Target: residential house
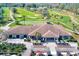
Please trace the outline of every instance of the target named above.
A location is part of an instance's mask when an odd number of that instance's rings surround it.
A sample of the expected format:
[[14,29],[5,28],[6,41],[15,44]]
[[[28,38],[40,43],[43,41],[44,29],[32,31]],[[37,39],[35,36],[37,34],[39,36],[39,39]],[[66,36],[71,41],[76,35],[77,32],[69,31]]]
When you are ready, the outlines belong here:
[[49,51],[50,51],[48,47],[41,45],[33,45],[33,47],[32,52],[33,50],[36,55],[43,54],[48,55]]
[[56,48],[55,46],[55,48],[57,52],[57,54],[58,54],[67,55],[65,56],[71,55],[78,54],[79,52],[76,48],[67,43],[58,43]]
[[34,40],[36,40],[36,33],[39,33],[41,36],[37,39],[45,42],[53,42],[57,40],[61,39],[65,38],[63,39],[68,39],[72,36],[70,32],[69,34],[68,30],[67,32],[63,26],[54,24],[53,25],[51,24],[42,24],[44,25],[40,25],[26,26],[20,26],[13,28],[12,28],[7,31],[7,35],[8,39],[17,39],[30,38]]

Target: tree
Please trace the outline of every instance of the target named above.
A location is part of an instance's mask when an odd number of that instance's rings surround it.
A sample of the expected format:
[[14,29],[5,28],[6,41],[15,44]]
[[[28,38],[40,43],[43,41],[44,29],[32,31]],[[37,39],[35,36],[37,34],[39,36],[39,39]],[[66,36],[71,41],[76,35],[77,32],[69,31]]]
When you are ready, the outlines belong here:
[[25,22],[26,18],[25,20],[26,16],[24,15],[23,14],[24,25],[26,24]]
[[29,42],[31,41],[31,38],[24,39],[25,43],[26,41]]
[[20,25],[19,21],[17,20],[14,22],[18,25]]
[[8,43],[4,42],[6,43],[2,42],[4,43],[0,44],[0,52],[4,53],[2,54],[6,54],[10,55],[16,53],[16,55],[20,54],[21,53],[25,50],[27,49],[25,45],[23,44],[18,44]]
[[13,13],[15,14],[17,12],[16,8],[12,8]]
[[59,4],[59,8],[62,9],[64,9],[64,4]]
[[42,35],[38,32],[35,33],[36,40],[39,40],[41,36]]
[[45,6],[42,10],[42,14],[44,17],[44,19],[46,19],[50,18],[48,10]]
[[77,14],[79,14],[79,7],[77,10]]
[[73,31],[77,30],[76,29],[76,26],[73,22]]
[[24,2],[22,7],[25,7],[25,3]]
[[79,25],[78,26],[77,24],[76,29],[79,33]]
[[32,7],[35,8],[36,8],[36,4],[32,4]]

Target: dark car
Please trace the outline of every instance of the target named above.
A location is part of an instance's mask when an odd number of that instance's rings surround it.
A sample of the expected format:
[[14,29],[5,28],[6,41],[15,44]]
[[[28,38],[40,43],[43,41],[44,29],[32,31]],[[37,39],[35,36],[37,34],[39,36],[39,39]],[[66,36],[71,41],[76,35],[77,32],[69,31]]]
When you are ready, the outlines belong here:
[[46,56],[43,54],[39,54],[39,56]]
[[48,56],[54,56],[52,54],[48,54]]

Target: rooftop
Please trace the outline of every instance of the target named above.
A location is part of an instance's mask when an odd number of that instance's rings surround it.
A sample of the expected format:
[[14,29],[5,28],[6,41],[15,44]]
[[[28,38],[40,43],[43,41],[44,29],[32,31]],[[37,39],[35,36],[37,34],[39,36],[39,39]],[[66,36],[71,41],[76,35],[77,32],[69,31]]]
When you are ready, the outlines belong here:
[[58,37],[56,34],[49,30],[42,36],[45,37]]
[[57,50],[55,51],[64,52],[78,52],[78,50],[74,47],[71,46],[67,43],[61,43],[56,45],[58,46],[54,48]]
[[59,37],[59,35],[70,35],[72,34],[65,30],[65,28],[63,26],[54,24],[53,25],[49,24],[42,24],[44,25],[40,25],[26,26],[20,26],[13,28],[10,29],[6,32],[9,34],[27,34],[33,36],[34,36],[36,32],[39,32],[42,36],[47,37]]
[[33,51],[38,52],[48,52],[49,50],[46,46],[40,45],[34,45],[33,47]]

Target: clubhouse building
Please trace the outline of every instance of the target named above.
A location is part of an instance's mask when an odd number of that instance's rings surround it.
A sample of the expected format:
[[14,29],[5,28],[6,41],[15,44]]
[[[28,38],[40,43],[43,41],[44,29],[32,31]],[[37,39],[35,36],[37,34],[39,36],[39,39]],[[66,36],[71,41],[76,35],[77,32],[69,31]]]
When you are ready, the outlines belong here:
[[38,40],[36,38],[36,33],[39,33],[40,35],[38,39],[39,40],[41,40],[43,42],[53,42],[57,40],[64,39],[68,39],[72,36],[70,32],[69,34],[68,30],[67,32],[63,26],[55,24],[42,24],[44,25],[39,25],[25,26],[18,26],[14,28],[12,28],[7,31],[7,35],[8,39],[19,39],[30,38],[34,40]]

